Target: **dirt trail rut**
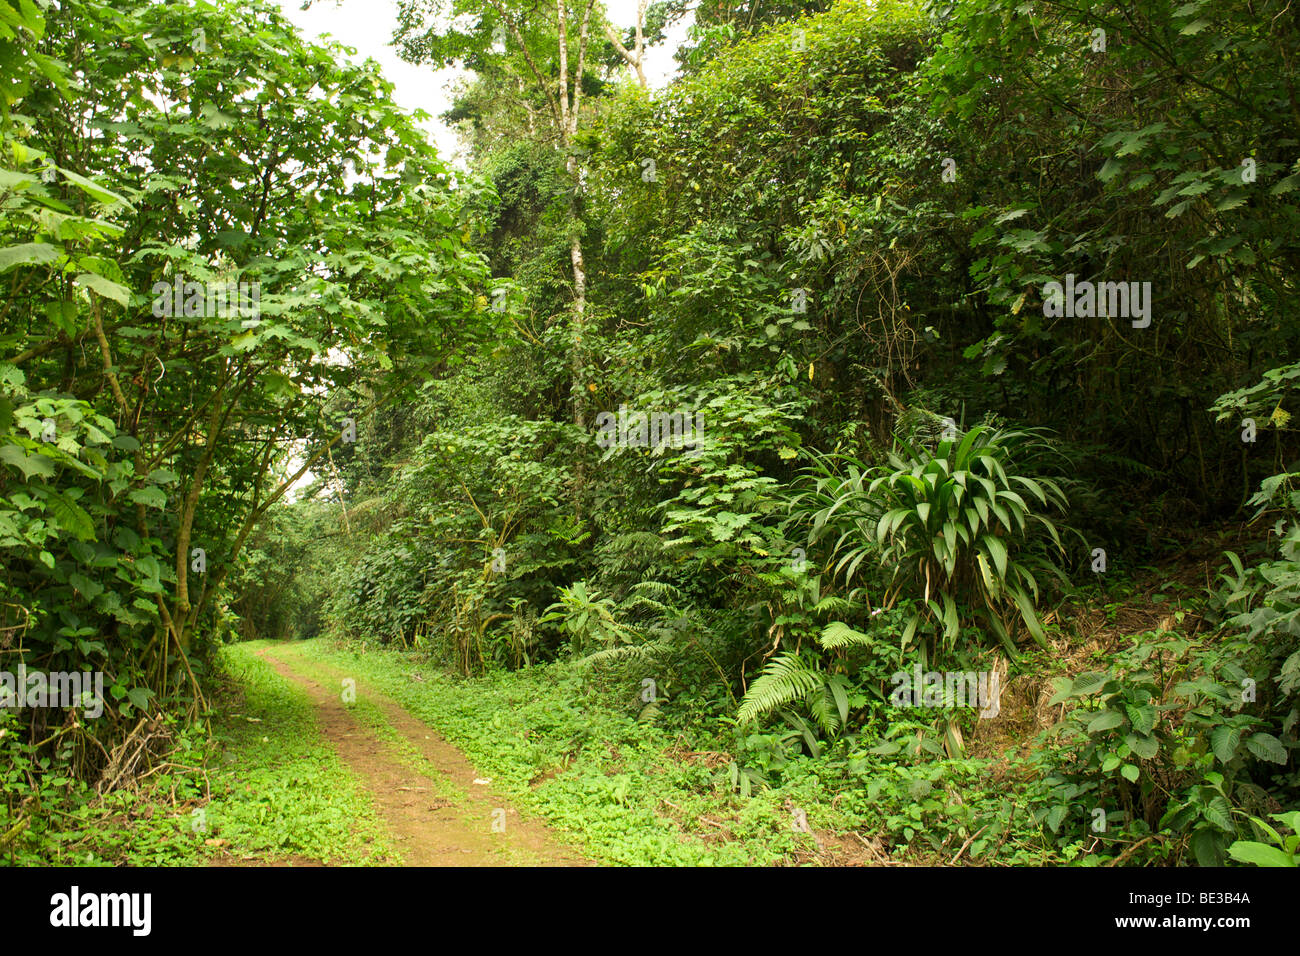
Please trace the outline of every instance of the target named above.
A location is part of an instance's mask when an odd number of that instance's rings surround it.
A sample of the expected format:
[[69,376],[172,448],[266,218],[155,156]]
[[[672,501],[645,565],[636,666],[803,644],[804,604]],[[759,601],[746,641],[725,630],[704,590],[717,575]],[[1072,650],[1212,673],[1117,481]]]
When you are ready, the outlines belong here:
[[[326,687],[311,674],[296,669],[304,665],[291,650],[276,648],[257,651],[276,671],[305,690],[315,706],[320,731],[372,794],[377,813],[408,866],[497,866],[501,865],[582,866],[588,863],[540,823],[523,818],[489,786],[474,783],[480,776],[464,755],[397,704],[357,683],[357,695],[375,705],[398,735],[416,749],[434,768],[438,778],[427,777],[399,754],[393,744],[381,738],[342,703],[339,680]],[[316,674],[333,676],[335,669],[314,662],[309,669]],[[504,823],[504,832],[494,832],[493,824]]]

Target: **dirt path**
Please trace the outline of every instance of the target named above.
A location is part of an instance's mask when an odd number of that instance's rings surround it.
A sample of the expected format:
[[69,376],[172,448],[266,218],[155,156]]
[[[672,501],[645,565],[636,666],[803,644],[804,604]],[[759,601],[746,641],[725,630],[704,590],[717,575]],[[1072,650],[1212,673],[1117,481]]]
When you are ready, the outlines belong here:
[[315,706],[320,731],[372,795],[378,815],[388,829],[407,866],[587,865],[585,860],[541,824],[522,817],[489,786],[474,781],[482,779],[462,753],[392,701],[357,683],[357,697],[374,705],[398,738],[396,742],[385,739],[343,703],[338,680],[327,686],[316,677],[333,677],[335,670],[319,663],[307,664],[288,648],[277,648],[257,651],[276,671],[305,690]]

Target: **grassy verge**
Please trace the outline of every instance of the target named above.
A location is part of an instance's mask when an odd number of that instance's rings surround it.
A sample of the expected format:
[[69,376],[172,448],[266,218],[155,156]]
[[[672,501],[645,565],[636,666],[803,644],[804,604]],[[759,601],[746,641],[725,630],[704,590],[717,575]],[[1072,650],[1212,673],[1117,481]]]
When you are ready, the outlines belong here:
[[12,844],[6,861],[21,865],[202,865],[217,857],[233,863],[284,860],[366,865],[396,862],[396,854],[386,841],[366,793],[317,732],[311,704],[305,694],[252,654],[257,645],[245,644],[222,649],[211,739],[194,732],[182,735],[167,763],[135,786],[96,799],[88,788],[71,783],[31,815],[37,824]]

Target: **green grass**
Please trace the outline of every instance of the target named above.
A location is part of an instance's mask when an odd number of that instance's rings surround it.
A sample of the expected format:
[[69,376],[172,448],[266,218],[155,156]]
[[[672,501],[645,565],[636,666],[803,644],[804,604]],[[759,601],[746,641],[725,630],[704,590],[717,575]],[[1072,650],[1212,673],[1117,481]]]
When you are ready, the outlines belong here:
[[[237,861],[250,856],[267,860],[302,857],[338,865],[397,863],[398,859],[379,825],[368,795],[318,732],[308,696],[251,653],[259,645],[243,644],[222,649],[219,664],[226,677],[214,700],[213,736],[208,743],[197,730],[180,735],[178,749],[134,791],[118,790],[97,801],[88,786],[70,783],[32,815],[34,825],[10,846],[12,862],[21,865],[201,865],[215,855],[228,851]],[[204,799],[205,764],[212,799]],[[200,830],[195,810],[202,810],[205,826]],[[206,840],[225,840],[219,847]]]
[[328,744],[317,733],[313,707],[306,694],[252,653],[261,643],[230,646],[222,652],[230,672],[244,689],[243,713],[229,715],[217,734],[225,752],[221,758],[223,793],[214,795],[206,810],[211,837],[229,839],[232,851],[275,855],[300,855],[332,864],[365,865],[396,862],[395,852],[385,839],[368,794]]
[[[381,708],[359,691],[357,699],[349,708],[358,722],[378,739],[382,740],[392,756],[429,782],[429,792],[450,803],[450,807],[466,830],[483,828],[486,824],[477,810],[467,805],[467,795],[465,790],[439,770],[415,745],[392,726]],[[310,660],[296,656],[293,665],[295,671],[325,683],[335,683],[333,672],[327,671],[324,662]],[[535,862],[518,848],[501,842],[491,850],[498,857],[494,865],[504,866],[529,864]]]
[[[636,720],[634,711],[612,688],[599,686],[580,669],[559,663],[460,681],[438,674],[417,655],[343,648],[318,640],[293,645],[305,659],[327,663],[398,702],[461,749],[480,771],[518,806],[543,819],[599,863],[641,865],[730,865],[788,863],[796,850],[814,850],[812,837],[794,832],[790,806],[804,808],[812,829],[833,828],[849,821],[829,806],[833,795],[816,775],[802,777],[797,784],[760,791],[744,800],[718,784],[716,771],[668,753],[717,748],[706,734],[696,739]],[[412,681],[411,671],[418,671],[424,682]]]

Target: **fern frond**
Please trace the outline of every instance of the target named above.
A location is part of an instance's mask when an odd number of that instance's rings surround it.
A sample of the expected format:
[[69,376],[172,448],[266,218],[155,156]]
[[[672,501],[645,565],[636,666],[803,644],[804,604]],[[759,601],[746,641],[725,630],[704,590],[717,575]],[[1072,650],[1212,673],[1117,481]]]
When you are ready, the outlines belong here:
[[811,667],[796,654],[787,653],[779,656],[768,662],[759,678],[749,688],[738,711],[738,721],[742,724],[753,720],[797,699],[804,698],[813,691],[821,688],[825,681],[825,675],[818,669]]
[[845,597],[837,595],[829,595],[823,597],[811,608],[811,612],[815,614],[834,611],[845,612],[853,610],[856,606],[854,602]]
[[814,691],[808,695],[807,703],[812,714],[819,727],[829,735],[833,735],[839,730],[839,715],[829,685],[824,685],[819,689]]
[[641,609],[647,609],[659,615],[668,616],[676,610],[658,601],[639,595],[634,595],[620,604],[619,609],[624,612],[630,612]]
[[672,650],[667,641],[661,640],[657,640],[638,644],[628,644],[612,646],[595,652],[579,659],[576,663],[583,665],[602,663],[611,661],[632,659],[639,660],[649,660],[661,653]]
[[682,598],[682,593],[679,588],[669,583],[653,580],[648,580],[637,583],[632,589],[633,593],[644,599],[656,598],[661,601],[666,601]]
[[876,642],[867,634],[856,630],[841,621],[833,621],[826,626],[818,638],[819,643],[825,648],[834,649],[852,646],[874,646]]

